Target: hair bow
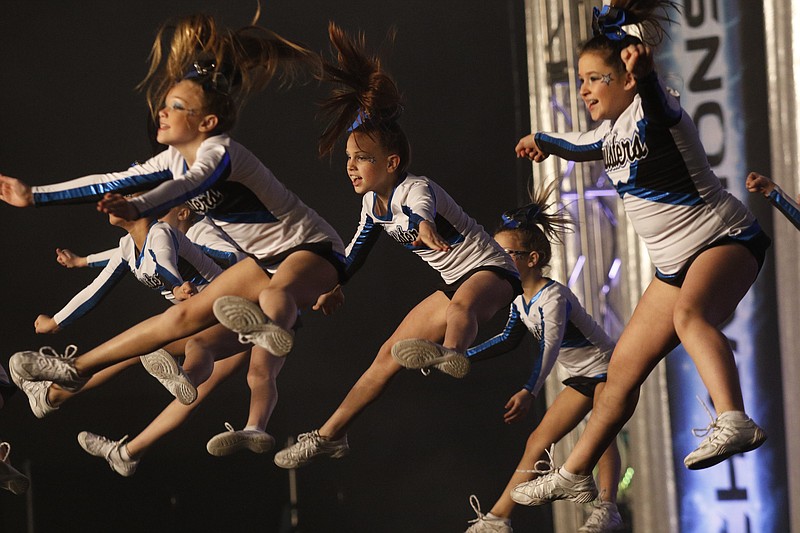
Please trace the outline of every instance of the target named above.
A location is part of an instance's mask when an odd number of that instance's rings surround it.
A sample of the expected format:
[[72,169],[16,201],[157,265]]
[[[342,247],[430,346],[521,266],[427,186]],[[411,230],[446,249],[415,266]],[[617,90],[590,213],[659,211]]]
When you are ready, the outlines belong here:
[[604,5],[601,10],[594,6],[593,11],[592,29],[595,36],[600,35],[605,35],[608,39],[616,41],[622,40],[627,34],[622,28],[625,25],[635,23],[632,16],[623,9]]

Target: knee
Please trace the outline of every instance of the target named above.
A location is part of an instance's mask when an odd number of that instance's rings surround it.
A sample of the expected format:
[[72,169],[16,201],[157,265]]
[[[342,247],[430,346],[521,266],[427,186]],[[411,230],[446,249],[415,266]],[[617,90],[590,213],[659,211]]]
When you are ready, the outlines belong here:
[[673,325],[677,334],[680,336],[683,331],[695,324],[705,322],[705,319],[702,313],[698,310],[696,306],[692,306],[681,303],[677,303],[673,312]]

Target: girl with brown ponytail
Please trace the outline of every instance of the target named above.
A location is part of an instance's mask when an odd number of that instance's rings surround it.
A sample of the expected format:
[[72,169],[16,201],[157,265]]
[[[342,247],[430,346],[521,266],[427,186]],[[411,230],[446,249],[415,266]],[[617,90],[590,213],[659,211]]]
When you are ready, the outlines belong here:
[[[583,503],[594,499],[597,491],[591,475],[593,466],[634,411],[640,387],[657,363],[681,342],[692,358],[718,413],[707,429],[707,437],[683,461],[690,470],[710,467],[736,454],[759,448],[767,434],[745,413],[739,378],[730,344],[720,329],[752,285],[762,265],[770,241],[746,207],[724,189],[710,167],[694,123],[672,95],[664,89],[655,71],[651,47],[664,35],[663,25],[675,3],[662,0],[619,0],[594,12],[595,36],[582,47],[579,62],[580,94],[593,120],[601,123],[590,132],[560,133],[538,133],[523,137],[516,146],[517,155],[539,162],[551,154],[575,161],[603,160],[608,177],[617,190],[633,226],[646,245],[657,270],[617,343],[609,368],[607,384],[598,399],[586,429],[562,468],[515,488],[511,495],[519,504],[536,505],[560,498]],[[628,34],[633,24],[638,24],[640,37]]]
[[[323,155],[330,154],[337,139],[347,132],[346,170],[355,192],[363,196],[361,216],[357,232],[347,248],[346,257],[348,278],[363,262],[368,251],[383,231],[425,261],[442,275],[445,285],[414,307],[379,351],[373,363],[361,377],[336,411],[318,430],[300,435],[296,444],[275,454],[275,463],[284,468],[296,468],[319,456],[341,457],[349,450],[345,431],[359,413],[379,396],[393,376],[403,368],[435,368],[460,379],[469,371],[469,364],[464,353],[475,338],[478,326],[508,304],[521,290],[518,273],[511,259],[483,229],[434,181],[408,172],[411,151],[408,140],[399,123],[403,108],[397,86],[383,68],[380,59],[367,55],[363,36],[353,39],[332,23],[328,34],[337,56],[335,63],[324,63],[324,79],[337,85],[322,109],[330,120],[322,136],[320,150]],[[326,312],[343,302],[341,286],[320,299],[320,304]]]

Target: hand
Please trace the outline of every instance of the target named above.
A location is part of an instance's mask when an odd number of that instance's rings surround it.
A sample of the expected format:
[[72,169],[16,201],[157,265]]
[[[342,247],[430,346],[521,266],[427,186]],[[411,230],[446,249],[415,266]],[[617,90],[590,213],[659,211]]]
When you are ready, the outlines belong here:
[[626,68],[627,72],[631,73],[636,79],[643,78],[652,72],[654,68],[654,64],[651,47],[643,44],[631,44],[621,51],[621,58]]
[[522,137],[514,149],[518,158],[527,158],[537,163],[545,160],[549,155],[541,150],[536,143],[533,134]]
[[29,207],[34,205],[32,190],[30,186],[18,179],[6,176],[0,174],[0,199],[10,205],[17,207]]
[[37,317],[34,324],[36,333],[44,334],[51,333],[55,333],[61,330],[59,326],[52,317],[42,314]]
[[172,290],[173,295],[177,301],[183,301],[188,299],[192,296],[198,293],[196,286],[190,281],[185,281],[182,285],[174,287]]
[[768,197],[775,187],[775,183],[769,178],[754,172],[750,172],[746,179],[746,187],[749,192],[759,192]]
[[531,406],[534,398],[527,389],[523,389],[511,397],[504,407],[507,410],[504,414],[504,422],[508,424],[518,421],[524,418]]
[[106,193],[103,198],[97,204],[97,210],[104,213],[113,215],[129,221],[139,218],[139,213],[136,207],[127,200],[123,195],[116,193]]
[[411,244],[418,247],[425,246],[433,250],[448,252],[451,248],[450,246],[438,233],[435,228],[434,224],[428,221],[422,221],[419,226],[418,235],[417,239]]
[[79,256],[68,249],[64,249],[56,248],[56,253],[57,255],[56,259],[58,263],[67,268],[79,268],[88,266],[87,257]]
[[312,309],[316,311],[322,310],[323,313],[326,317],[330,315],[344,303],[344,295],[340,285],[337,285],[334,289],[327,293],[320,295],[317,301],[313,306]]

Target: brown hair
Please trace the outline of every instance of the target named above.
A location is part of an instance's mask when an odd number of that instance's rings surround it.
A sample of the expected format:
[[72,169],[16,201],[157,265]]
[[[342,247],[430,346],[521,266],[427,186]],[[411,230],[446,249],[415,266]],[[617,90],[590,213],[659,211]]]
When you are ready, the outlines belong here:
[[[321,80],[336,84],[329,97],[321,103],[321,113],[328,122],[321,136],[319,147],[320,156],[330,155],[338,138],[346,132],[359,132],[367,134],[392,153],[397,153],[400,158],[398,173],[404,173],[410,163],[411,155],[410,144],[398,121],[403,110],[402,97],[393,79],[383,68],[379,56],[366,53],[366,40],[361,32],[354,39],[332,21],[329,25],[329,38],[336,57],[335,62],[323,60]],[[395,36],[391,32],[390,41]]]
[[203,87],[206,112],[218,116],[218,124],[213,134],[229,131],[234,126],[237,114],[249,95],[263,89],[275,78],[279,78],[283,86],[289,86],[299,78],[305,67],[318,68],[318,57],[302,45],[288,40],[265,28],[256,24],[260,14],[259,9],[250,25],[234,30],[220,28],[212,16],[200,14],[183,17],[171,24],[164,24],[158,31],[151,49],[149,71],[137,88],[144,90],[151,114],[155,120],[170,88],[182,79],[188,79]]

